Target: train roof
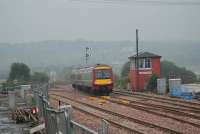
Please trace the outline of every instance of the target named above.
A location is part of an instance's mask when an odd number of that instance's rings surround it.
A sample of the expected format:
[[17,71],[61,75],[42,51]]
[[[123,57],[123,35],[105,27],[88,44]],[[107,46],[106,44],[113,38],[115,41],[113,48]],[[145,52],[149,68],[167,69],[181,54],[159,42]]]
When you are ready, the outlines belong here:
[[92,66],[79,67],[72,69],[75,70],[79,70],[92,69],[109,69],[113,68],[109,65],[103,64],[96,64]]
[[96,64],[95,69],[110,69],[113,68],[109,65],[103,64]]

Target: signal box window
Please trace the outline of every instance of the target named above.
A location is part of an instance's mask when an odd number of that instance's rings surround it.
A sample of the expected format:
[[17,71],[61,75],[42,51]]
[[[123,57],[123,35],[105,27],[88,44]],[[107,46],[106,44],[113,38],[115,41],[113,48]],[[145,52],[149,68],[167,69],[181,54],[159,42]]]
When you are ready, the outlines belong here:
[[144,65],[145,63],[145,68],[151,68],[151,61],[148,57],[147,59],[146,57],[145,61]]
[[151,67],[151,59],[147,58],[143,59],[140,59],[139,62],[139,69],[150,69]]
[[144,68],[144,59],[140,59],[139,62],[139,68]]

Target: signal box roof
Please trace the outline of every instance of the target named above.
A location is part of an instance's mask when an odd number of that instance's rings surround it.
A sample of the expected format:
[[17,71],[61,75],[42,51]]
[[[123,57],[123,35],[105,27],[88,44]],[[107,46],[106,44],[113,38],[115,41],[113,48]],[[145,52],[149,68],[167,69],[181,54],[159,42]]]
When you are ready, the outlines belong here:
[[[160,58],[162,57],[153,53],[147,52],[140,52],[139,54],[138,52],[138,58]],[[131,59],[135,59],[137,56],[136,54],[130,57],[128,58]]]

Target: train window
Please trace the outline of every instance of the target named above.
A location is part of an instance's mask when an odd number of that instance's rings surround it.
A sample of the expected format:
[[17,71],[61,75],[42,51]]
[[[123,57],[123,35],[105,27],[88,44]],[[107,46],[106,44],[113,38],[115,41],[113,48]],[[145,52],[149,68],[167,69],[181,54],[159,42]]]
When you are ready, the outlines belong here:
[[111,74],[110,70],[96,70],[96,79],[106,79],[111,78]]

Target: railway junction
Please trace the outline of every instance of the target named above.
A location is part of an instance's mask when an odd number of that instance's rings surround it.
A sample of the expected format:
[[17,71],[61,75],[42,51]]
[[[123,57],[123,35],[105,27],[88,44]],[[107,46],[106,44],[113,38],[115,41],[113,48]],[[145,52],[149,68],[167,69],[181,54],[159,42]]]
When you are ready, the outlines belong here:
[[[84,91],[75,89],[70,85],[57,85],[51,88],[47,85],[32,86],[22,98],[20,94],[16,94],[15,110],[10,109],[10,101],[14,99],[9,100],[9,94],[0,96],[1,108],[1,112],[2,119],[6,117],[7,119],[7,125],[5,125],[5,120],[0,120],[0,123],[4,121],[4,124],[0,124],[1,132],[13,133],[32,134],[92,134],[152,134],[200,134],[200,102],[196,100],[185,100],[178,98],[174,98],[164,95],[163,96],[149,93],[136,92],[132,93],[114,89],[112,93],[108,96],[95,95]],[[27,107],[31,108],[27,103],[34,99],[36,108],[33,113],[28,115]],[[4,114],[7,113],[14,113],[15,117],[11,120],[11,114]],[[25,122],[21,125],[19,121]],[[5,108],[8,104],[9,108]],[[24,107],[24,110],[20,109]],[[24,106],[21,105],[23,102]],[[21,91],[17,89],[16,91]],[[12,102],[12,106],[14,106]]]
[[109,124],[108,131],[109,134],[123,134],[127,133],[146,134],[166,134],[170,133],[179,134],[200,134],[200,102],[193,100],[186,100],[164,96],[157,95],[144,93],[137,93],[131,94],[128,92],[123,92],[118,90],[114,90],[110,96],[94,96],[88,93],[79,90],[75,90],[69,85],[57,85],[57,87],[49,89],[49,100],[52,106],[56,108],[64,104],[72,106],[72,118],[76,121],[82,124],[95,131],[97,131],[97,129],[100,125],[102,119],[106,120]]

